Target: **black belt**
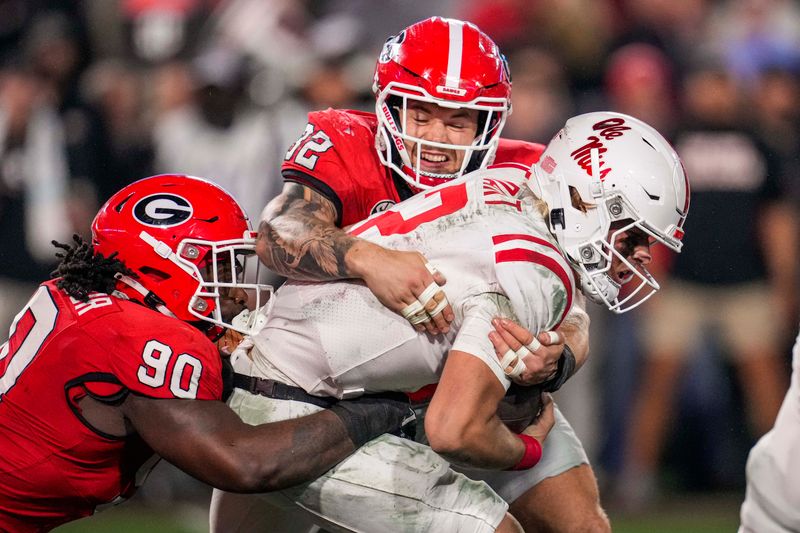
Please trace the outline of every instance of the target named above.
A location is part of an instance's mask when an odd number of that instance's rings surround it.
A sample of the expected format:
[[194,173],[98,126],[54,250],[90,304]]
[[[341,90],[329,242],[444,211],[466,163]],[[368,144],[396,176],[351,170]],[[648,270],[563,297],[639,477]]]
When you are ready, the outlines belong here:
[[337,398],[315,396],[308,393],[301,388],[292,386],[269,379],[256,377],[235,373],[233,379],[233,387],[245,390],[253,394],[263,395],[263,396],[276,399],[298,401],[315,405],[325,408],[329,408],[338,402]]

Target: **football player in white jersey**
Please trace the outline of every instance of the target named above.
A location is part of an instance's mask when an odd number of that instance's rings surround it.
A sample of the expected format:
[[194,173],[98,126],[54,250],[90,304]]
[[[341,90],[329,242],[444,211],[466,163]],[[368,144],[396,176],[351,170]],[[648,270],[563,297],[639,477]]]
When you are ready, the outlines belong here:
[[741,508],[741,525],[738,533],[788,533],[800,531],[800,480],[797,475],[800,470],[800,334],[798,334],[793,350],[793,368],[790,387],[784,399],[773,428],[760,438],[749,454],[746,471],[747,479],[746,497]]
[[[317,480],[290,490],[261,496],[272,504],[301,508],[330,530],[378,532],[397,531],[520,531],[518,523],[506,512],[508,505],[498,493],[519,480],[542,458],[541,437],[547,433],[547,419],[533,424],[519,434],[512,432],[495,414],[513,376],[524,366],[513,347],[499,362],[488,337],[495,315],[511,318],[532,332],[554,329],[571,309],[576,285],[584,295],[618,313],[637,306],[659,288],[644,266],[650,261],[650,245],[660,243],[680,252],[683,222],[688,211],[689,187],[677,154],[654,129],[632,117],[607,112],[582,115],[569,120],[532,168],[507,163],[476,172],[432,189],[351,227],[349,232],[388,248],[419,251],[448,277],[448,297],[456,316],[447,335],[434,336],[416,331],[407,320],[384,307],[363,284],[352,282],[315,283],[290,281],[277,292],[262,331],[241,345],[233,355],[238,387],[229,403],[247,423],[290,419],[322,408],[335,399],[386,391],[412,391],[437,382],[424,427],[430,447],[389,434],[374,440]],[[212,529],[252,531],[260,502],[215,491],[212,501]],[[450,464],[507,471],[494,480],[497,491],[450,468]],[[621,298],[620,287],[633,280],[634,288]],[[546,400],[543,418],[553,416]],[[574,450],[556,450],[569,456]]]

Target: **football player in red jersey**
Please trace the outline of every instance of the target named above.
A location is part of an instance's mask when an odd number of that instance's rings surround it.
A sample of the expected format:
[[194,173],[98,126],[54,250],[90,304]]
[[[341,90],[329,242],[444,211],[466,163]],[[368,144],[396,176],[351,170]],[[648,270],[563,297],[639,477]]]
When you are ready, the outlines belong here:
[[12,324],[9,339],[0,350],[0,531],[46,531],[68,521],[91,515],[99,506],[128,498],[156,463],[157,454],[204,482],[235,491],[265,491],[290,486],[319,475],[371,438],[394,429],[410,411],[406,402],[373,398],[365,402],[344,402],[310,417],[265,426],[247,426],[223,402],[223,376],[221,356],[212,340],[231,327],[247,334],[254,326],[246,306],[249,296],[262,305],[270,287],[244,283],[242,267],[254,254],[255,236],[241,207],[222,188],[195,177],[165,175],[143,179],[123,189],[109,200],[93,220],[91,244],[77,237],[74,246],[56,244],[64,251],[55,278],[42,283]]
[[[433,186],[494,163],[514,162],[529,165],[537,161],[544,146],[499,137],[511,106],[511,82],[507,64],[494,42],[474,25],[457,20],[435,17],[413,24],[386,42],[376,66],[373,88],[376,96],[376,113],[331,109],[311,113],[303,135],[288,149],[282,169],[285,185],[282,193],[265,208],[259,228],[257,253],[267,267],[292,279],[320,281],[351,278],[362,280],[385,306],[406,317],[419,330],[435,334],[446,331],[454,315],[442,289],[446,277],[417,252],[389,250],[346,233],[343,228]],[[550,438],[555,443],[562,435],[565,444],[550,446],[522,489],[515,483],[507,492],[513,514],[530,530],[547,526],[554,531],[608,531],[609,523],[600,505],[596,480],[580,443],[560,412]],[[552,378],[559,368],[579,368],[588,354],[588,316],[579,309],[568,316],[555,340],[546,332],[537,333],[539,349],[532,334],[514,325],[495,325],[503,336],[521,341],[526,369],[514,381],[532,385]],[[496,347],[507,346],[497,332],[491,337]],[[573,365],[558,364],[574,355]],[[558,457],[558,449],[576,452]],[[564,337],[572,350],[565,350]]]

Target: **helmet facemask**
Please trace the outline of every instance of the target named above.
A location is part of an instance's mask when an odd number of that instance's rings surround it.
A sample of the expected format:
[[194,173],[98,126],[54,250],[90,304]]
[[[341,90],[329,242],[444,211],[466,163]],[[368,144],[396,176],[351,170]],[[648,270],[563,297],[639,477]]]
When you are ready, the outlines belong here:
[[[125,294],[143,302],[164,314],[177,317],[188,313],[203,322],[216,326],[216,330],[209,330],[209,336],[215,337],[222,333],[222,328],[229,328],[245,335],[257,333],[264,323],[271,304],[272,285],[258,283],[261,266],[255,253],[256,233],[247,230],[241,239],[214,241],[188,238],[181,241],[174,252],[164,243],[157,240],[144,230],[139,237],[164,261],[168,261],[180,269],[170,268],[159,269],[154,266],[141,269],[136,279],[123,275],[116,276],[126,289]],[[173,309],[159,297],[159,293],[170,288],[158,286],[162,283],[169,284],[175,275],[189,277],[192,281],[184,281],[196,288],[186,301],[186,309]],[[230,291],[243,291],[235,298]],[[158,265],[158,261],[151,261],[151,265]]]
[[[654,294],[660,287],[644,265],[651,259],[650,247],[659,242],[658,236],[646,226],[646,222],[641,219],[633,219],[634,212],[622,196],[616,195],[604,200],[609,222],[602,225],[608,229],[598,228],[598,238],[589,240],[579,246],[576,253],[570,255],[574,266],[580,275],[581,290],[587,298],[596,303],[604,305],[613,312],[622,313],[637,307]],[[646,253],[638,250],[642,243],[630,244],[634,240],[641,241],[641,237],[646,239]],[[620,278],[617,272],[625,272],[625,276]],[[595,206],[591,209],[599,211],[604,210]],[[619,295],[625,285],[624,296]],[[633,235],[641,236],[637,240]],[[614,268],[615,261],[619,268]]]
[[[499,140],[499,133],[505,122],[508,112],[505,100],[484,98],[477,102],[458,104],[431,97],[418,88],[393,82],[379,94],[376,103],[376,111],[380,125],[376,143],[381,162],[395,171],[412,186],[418,189],[427,189],[458,177],[473,170],[484,167],[492,162]],[[416,101],[436,105],[445,109],[462,109],[477,111],[477,124],[476,133],[470,144],[453,144],[434,141],[410,134],[409,124],[411,111],[409,105]],[[439,173],[423,170],[422,153],[427,149],[462,153],[461,162],[453,172]]]
[[[232,329],[246,335],[254,334],[262,327],[271,304],[272,286],[258,283],[261,266],[255,253],[256,233],[247,231],[241,239],[213,242],[187,238],[178,245],[177,254],[178,260],[192,270],[192,274],[199,282],[194,294],[189,302],[188,311],[199,319],[220,327]],[[202,257],[202,261],[193,261],[191,256]],[[237,296],[232,293],[238,291]]]

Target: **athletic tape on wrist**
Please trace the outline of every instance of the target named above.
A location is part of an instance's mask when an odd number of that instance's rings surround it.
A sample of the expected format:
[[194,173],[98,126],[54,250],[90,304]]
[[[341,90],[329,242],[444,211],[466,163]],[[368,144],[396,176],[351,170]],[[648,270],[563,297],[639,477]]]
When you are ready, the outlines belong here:
[[538,440],[531,436],[524,434],[517,434],[525,446],[525,451],[522,457],[517,464],[510,468],[510,470],[523,470],[530,469],[538,463],[542,455],[542,447]]

